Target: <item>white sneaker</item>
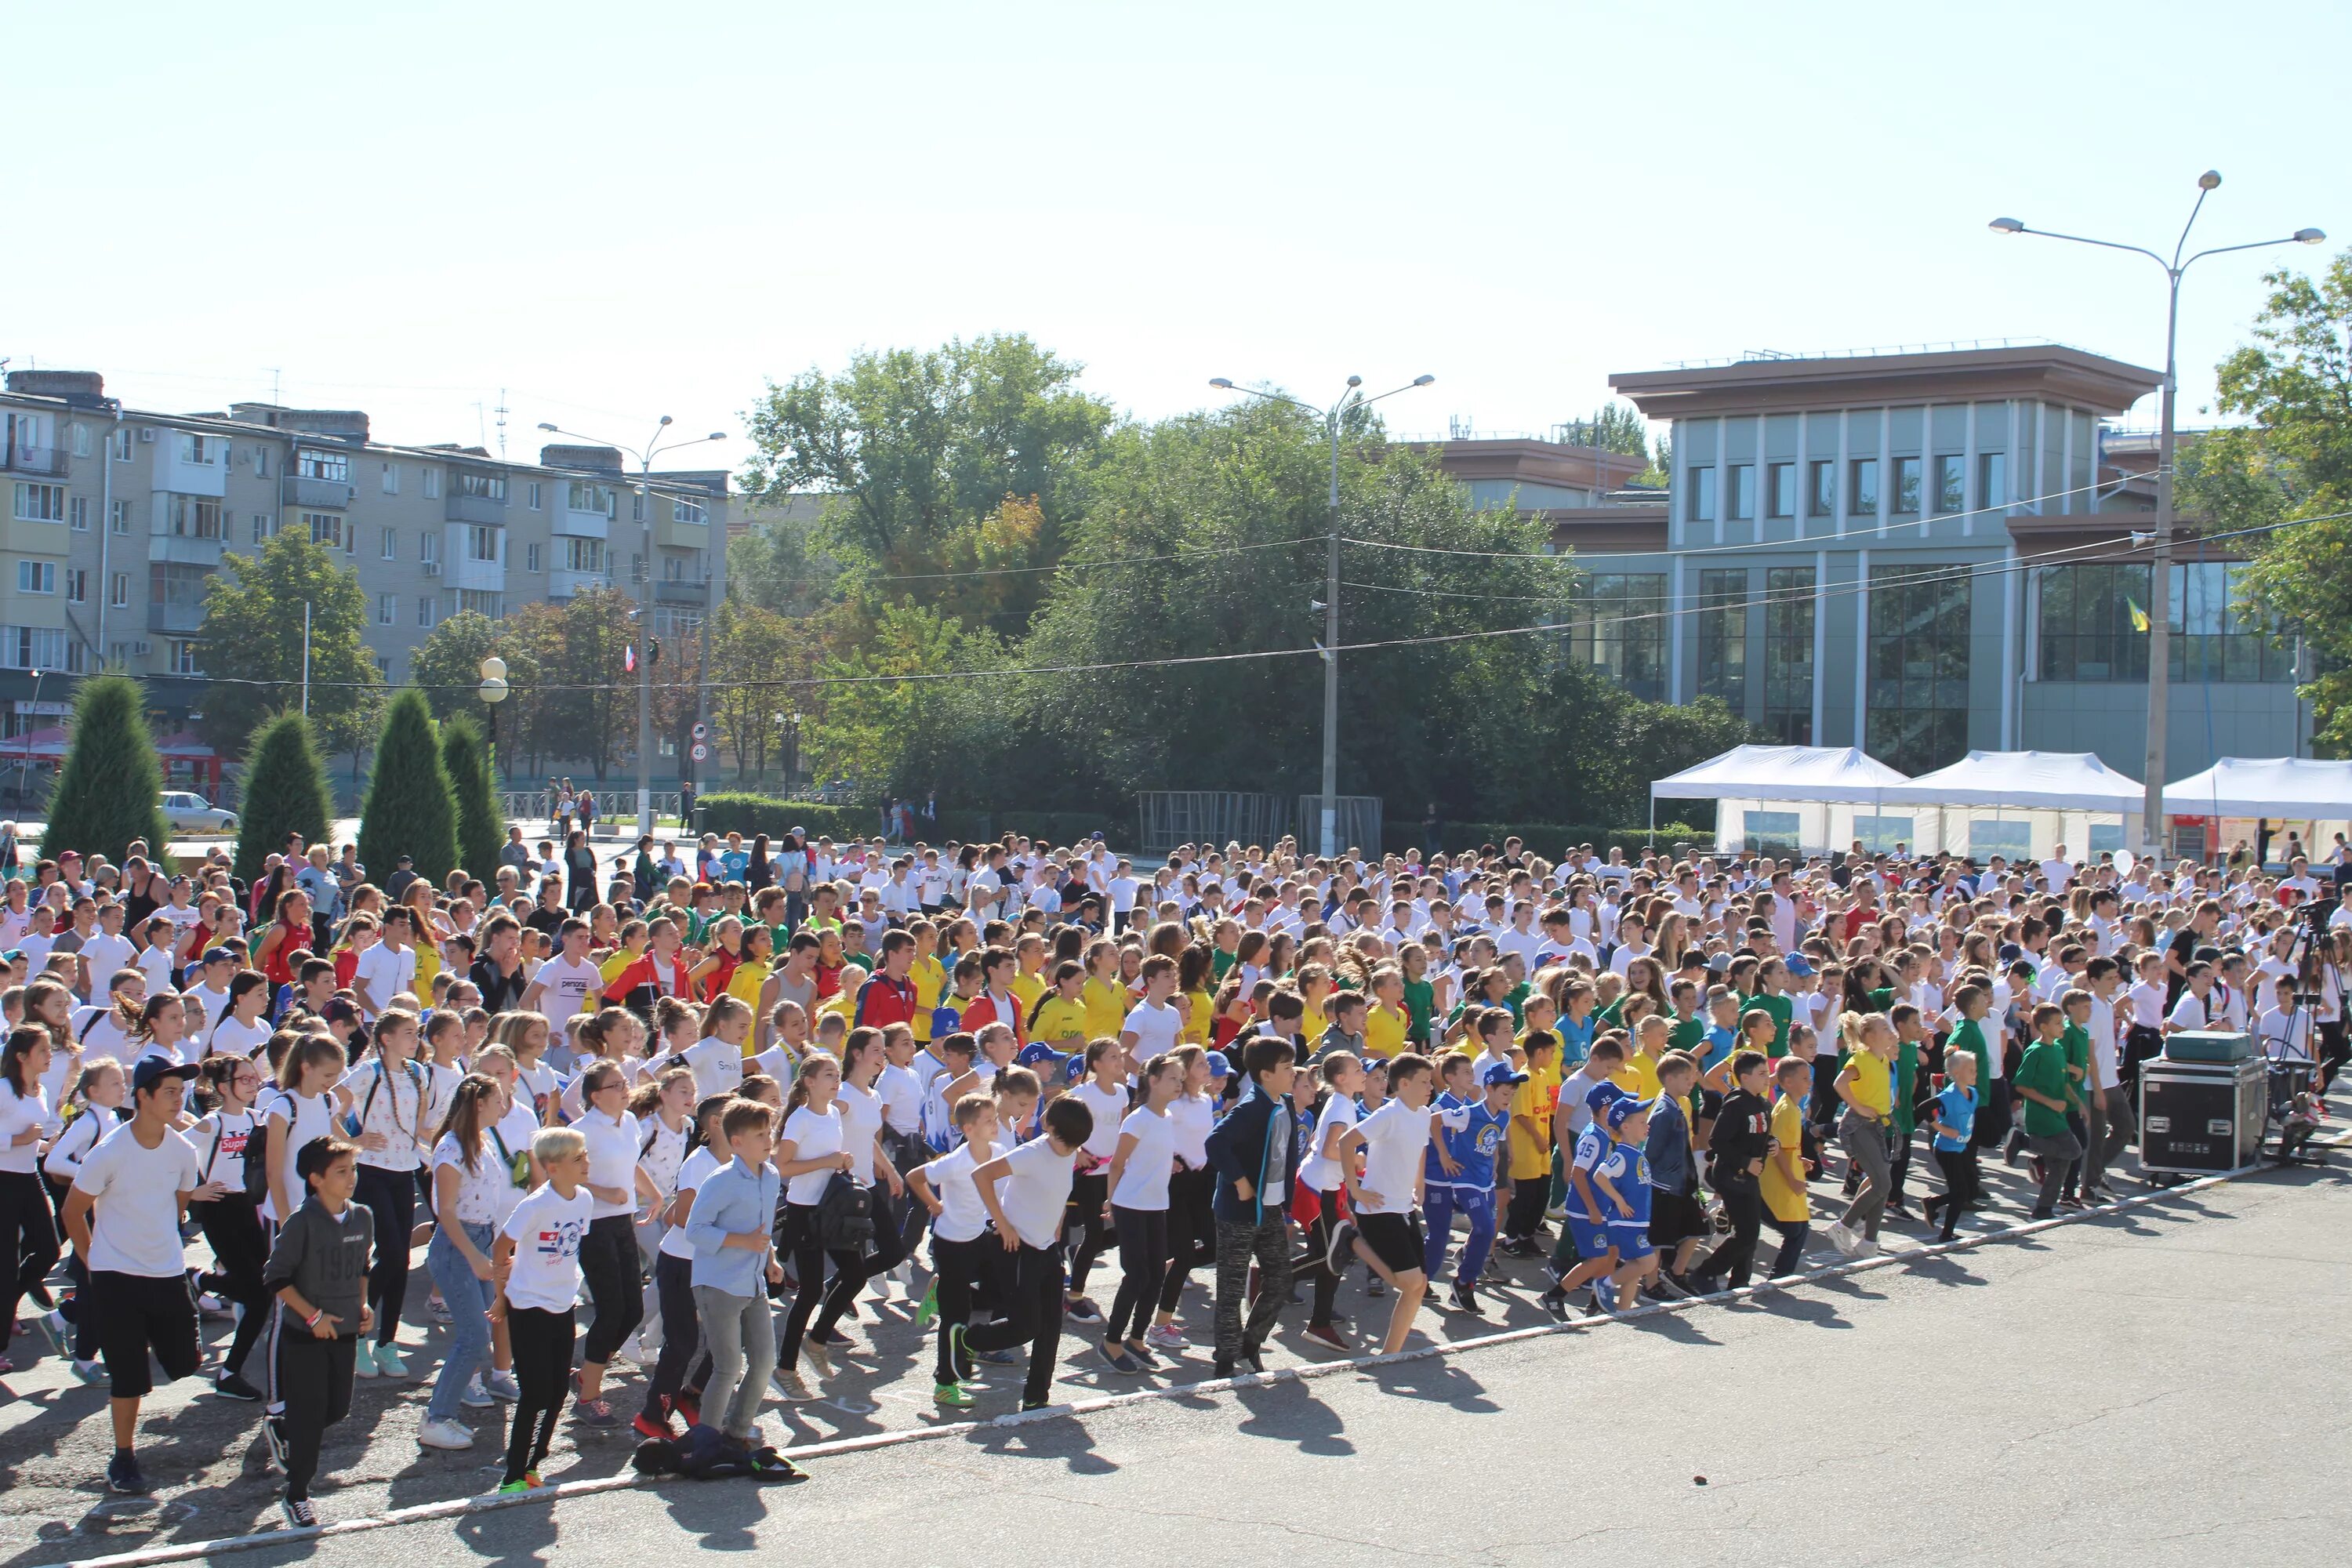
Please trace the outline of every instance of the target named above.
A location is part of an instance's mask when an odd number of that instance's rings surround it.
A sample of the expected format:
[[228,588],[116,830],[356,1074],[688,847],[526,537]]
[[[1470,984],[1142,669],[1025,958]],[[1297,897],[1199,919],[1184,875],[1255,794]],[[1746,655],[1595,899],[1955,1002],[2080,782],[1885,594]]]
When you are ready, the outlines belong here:
[[443,1450],[460,1450],[471,1447],[475,1436],[471,1430],[453,1420],[428,1420],[423,1423],[418,1431],[418,1441],[422,1447]]
[[1189,1347],[1190,1342],[1185,1334],[1172,1323],[1151,1326],[1145,1335],[1145,1342],[1150,1348],[1172,1351],[1181,1351]]
[[1884,1249],[1878,1241],[1865,1237],[1856,1237],[1855,1241],[1855,1255],[1864,1258],[1881,1256]]
[[1824,1230],[1824,1235],[1842,1256],[1850,1258],[1856,1255],[1861,1240],[1841,1222],[1834,1222]]

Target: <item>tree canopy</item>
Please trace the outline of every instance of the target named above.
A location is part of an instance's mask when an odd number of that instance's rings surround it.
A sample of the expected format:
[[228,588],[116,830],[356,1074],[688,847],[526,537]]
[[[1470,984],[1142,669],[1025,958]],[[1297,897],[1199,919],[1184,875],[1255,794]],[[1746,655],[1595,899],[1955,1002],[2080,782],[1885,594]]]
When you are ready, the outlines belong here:
[[106,674],[83,682],[75,702],[68,747],[54,787],[43,846],[43,855],[53,859],[66,849],[103,856],[120,866],[132,841],[143,841],[159,864],[166,850],[170,832],[160,805],[164,774],[148,726],[144,689],[130,676]]
[[263,542],[257,554],[227,553],[220,574],[209,579],[202,630],[205,672],[210,679],[199,730],[217,752],[235,755],[267,715],[299,701],[303,687],[305,604],[309,604],[309,715],[332,752],[356,750],[370,738],[380,707],[380,672],[362,637],[367,605],[355,572],[299,529],[288,528]]

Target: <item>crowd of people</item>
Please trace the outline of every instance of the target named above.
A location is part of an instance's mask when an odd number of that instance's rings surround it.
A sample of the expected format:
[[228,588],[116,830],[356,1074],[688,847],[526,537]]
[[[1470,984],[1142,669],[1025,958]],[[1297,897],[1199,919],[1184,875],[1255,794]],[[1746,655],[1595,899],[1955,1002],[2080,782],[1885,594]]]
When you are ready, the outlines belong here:
[[[457,871],[436,886],[402,859],[378,880],[352,852],[291,841],[248,887],[221,853],[177,872],[135,844],[119,868],[58,845],[2,868],[0,1102],[0,1374],[46,1336],[76,1377],[109,1389],[114,1491],[147,1491],[137,1447],[152,1368],[258,1406],[291,1524],[309,1527],[323,1434],[350,1415],[355,1380],[424,1378],[407,1357],[438,1344],[419,1444],[462,1452],[505,1404],[503,1491],[535,1489],[563,1412],[587,1431],[634,1428],[641,1466],[790,1479],[797,1473],[760,1426],[762,1402],[814,1399],[862,1352],[853,1328],[893,1289],[934,1344],[931,1399],[948,1411],[974,1406],[982,1363],[1023,1364],[1022,1408],[1049,1405],[1067,1331],[1108,1378],[1165,1376],[1202,1339],[1217,1376],[1254,1369],[1294,1303],[1307,1344],[1339,1353],[1403,1349],[1423,1310],[1483,1318],[1495,1285],[1535,1285],[1551,1314],[1603,1313],[1799,1274],[1816,1235],[1843,1258],[1955,1234],[1990,1206],[1979,1160],[2028,1165],[2034,1217],[2111,1196],[2134,1143],[2133,1079],[2170,1033],[2228,1028],[2308,1077],[2317,1107],[2344,1063],[2352,928],[2305,864],[2161,867],[2107,855],[1979,865],[1953,857],[1535,854],[1516,839],[1468,852],[1314,858],[1294,844],[1187,847],[1143,868],[1099,843],[907,846],[708,836],[686,857],[645,840],[599,885],[516,831],[489,884]],[[1359,1331],[1339,1306],[1350,1276],[1387,1315]],[[1210,1310],[1187,1319],[1185,1290],[1206,1269]],[[200,1331],[206,1313],[234,1323],[214,1352]]]

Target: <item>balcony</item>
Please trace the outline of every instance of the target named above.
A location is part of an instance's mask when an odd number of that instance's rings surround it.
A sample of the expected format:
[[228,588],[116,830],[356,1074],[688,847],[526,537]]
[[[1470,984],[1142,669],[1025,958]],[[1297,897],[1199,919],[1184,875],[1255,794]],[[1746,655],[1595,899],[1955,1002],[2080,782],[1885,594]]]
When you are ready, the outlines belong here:
[[346,482],[287,473],[281,477],[281,505],[288,508],[341,510],[350,508],[355,494],[354,487]]
[[662,548],[701,550],[709,547],[710,533],[707,522],[664,518],[654,525],[655,542]]
[[7,468],[12,472],[27,476],[59,477],[68,473],[68,454],[62,448],[10,444],[6,447]]
[[578,572],[558,567],[550,571],[548,595],[551,600],[566,601],[587,590],[612,587],[612,577],[604,572]]
[[658,605],[705,607],[709,605],[709,584],[703,581],[665,580],[655,582],[654,601]]
[[506,521],[506,502],[482,495],[462,494],[452,491],[446,496],[446,519],[448,522],[501,525]]
[[194,635],[201,630],[205,613],[201,605],[161,604],[151,603],[148,608],[147,626],[151,633],[172,636]]
[[567,507],[555,509],[551,515],[551,531],[557,535],[605,541],[609,536],[610,521],[603,512],[573,510]]
[[503,593],[506,585],[506,568],[501,561],[482,561],[474,559],[464,550],[462,539],[457,542],[447,559],[444,578],[451,586],[464,590],[496,593]]

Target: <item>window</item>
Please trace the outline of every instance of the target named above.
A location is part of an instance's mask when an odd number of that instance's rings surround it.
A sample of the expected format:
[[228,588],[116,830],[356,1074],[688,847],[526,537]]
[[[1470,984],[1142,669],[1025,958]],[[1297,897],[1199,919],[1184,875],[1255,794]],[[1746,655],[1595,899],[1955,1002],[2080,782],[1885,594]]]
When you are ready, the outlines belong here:
[[2038,616],[2039,679],[2047,681],[2145,681],[2147,674],[2147,616],[2150,605],[2150,568],[2145,563],[2084,563],[2043,569],[2039,574]]
[[440,534],[429,530],[420,533],[419,561],[428,564],[437,563],[440,558]]
[[1728,517],[1734,521],[1752,521],[1754,517],[1754,468],[1752,464],[1737,464],[1728,468],[1729,508]]
[[1935,458],[1935,511],[1941,516],[1966,511],[1964,459],[1958,455],[1942,455]]
[[226,446],[219,437],[184,432],[178,436],[179,459],[184,463],[195,466],[217,466],[226,455]]
[[475,562],[496,563],[502,559],[501,542],[502,529],[488,525],[471,525],[467,530],[467,558]]
[[63,668],[66,661],[66,642],[63,629],[21,626],[0,626],[0,668],[32,670],[51,670]]
[[89,595],[89,571],[85,568],[69,568],[65,572],[66,597],[68,603],[80,604],[87,603]]
[[1816,460],[1811,463],[1808,515],[1817,519],[1835,516],[1835,465],[1833,460]]
[[1717,516],[1716,469],[1709,468],[1692,468],[1687,472],[1687,493],[1685,521],[1689,522],[1713,521]]
[[1742,815],[1744,845],[1748,851],[1794,860],[1803,853],[1801,839],[1801,813],[1795,811],[1774,811],[1748,809]]
[[38,449],[44,445],[40,439],[40,416],[30,413],[16,413],[9,416],[7,423],[10,427],[9,443],[18,453]]
[[130,601],[130,579],[128,574],[117,572],[112,574],[110,583],[109,604],[111,608],[128,608]]
[[1899,457],[1894,459],[1895,489],[1893,510],[1898,514],[1916,515],[1921,510],[1923,460],[1916,457]]
[[68,641],[66,647],[66,668],[68,673],[79,674],[88,672],[88,647],[78,640]]
[[65,520],[67,493],[64,486],[19,481],[14,485],[14,517],[25,521],[60,522]]
[[507,499],[507,478],[502,474],[460,469],[452,474],[452,494],[478,498],[504,504]]
[[1765,586],[1763,727],[1774,741],[1785,744],[1812,744],[1816,576],[1812,568],[1771,568],[1767,571]]
[[387,593],[378,595],[377,606],[377,625],[388,626],[396,625],[396,595]]
[[435,624],[436,599],[435,595],[419,595],[417,623],[420,628],[431,628]]
[[496,620],[502,617],[502,595],[495,592],[460,590],[457,595],[457,606],[460,611],[470,611]]
[[200,673],[198,656],[199,644],[194,640],[176,639],[167,643],[166,671],[177,675],[194,675]]
[[127,462],[131,459],[134,438],[132,431],[128,428],[118,427],[112,434],[110,443],[114,460]]
[[399,466],[388,461],[382,464],[381,474],[381,489],[383,494],[395,495],[399,493]]
[[69,497],[68,507],[68,519],[70,529],[86,532],[89,528],[89,506],[88,497]]
[[1898,845],[1910,846],[1916,843],[1916,818],[1910,816],[1870,815],[1857,812],[1853,819],[1853,835],[1868,853],[1889,854],[1894,852]]
[[21,560],[16,563],[16,589],[19,594],[54,595],[56,591],[56,568],[54,563],[42,561]]
[[265,479],[269,476],[270,453],[268,447],[257,445],[252,453],[254,468],[257,477]]
[[633,493],[632,521],[642,522],[646,521],[646,502],[647,499],[645,491],[641,489]]
[[344,542],[345,520],[341,514],[333,512],[303,512],[301,521],[313,543],[330,549],[341,548]]
[[174,615],[183,631],[189,623],[201,617],[204,608],[206,584],[215,574],[210,568],[173,563],[156,563],[151,567],[151,604]]
[[527,545],[527,571],[534,574],[542,570],[542,545],[535,542]]
[[1870,580],[1867,681],[1867,752],[1899,771],[1915,774],[1958,761],[1967,749],[1970,583],[1964,566],[1873,567]]
[[707,521],[707,508],[701,500],[678,496],[673,500],[673,519],[678,524],[704,524]]
[[1878,465],[1876,459],[1853,459],[1851,464],[1851,478],[1848,511],[1849,516],[1875,516],[1879,503],[1878,484]]
[[380,560],[394,561],[397,559],[397,534],[396,530],[387,527],[380,530]]
[[91,454],[89,428],[87,424],[77,421],[70,427],[70,446],[73,456],[77,458],[87,458]]
[[174,495],[169,498],[168,514],[171,535],[176,537],[217,541],[224,539],[224,518],[220,502],[204,498]]
[[251,517],[251,535],[253,542],[257,544],[276,536],[278,530],[278,517],[273,513],[256,512]]
[[612,490],[589,482],[572,481],[567,485],[567,509],[572,511],[601,515],[610,519],[614,516],[615,497]]
[[1768,470],[1768,515],[1774,519],[1792,519],[1795,514],[1797,489],[1796,466],[1792,461],[1770,464]]
[[604,542],[595,540],[567,537],[562,542],[564,545],[563,569],[578,573],[597,573],[604,570]]
[[438,499],[440,492],[440,470],[427,467],[421,469],[423,490],[423,494],[425,499]]
[[527,506],[531,510],[542,510],[542,493],[541,482],[530,482],[527,487]]
[[1666,576],[1662,574],[1594,574],[1578,584],[1568,626],[1570,653],[1610,676],[1632,694],[1654,701],[1664,697],[1666,636],[1664,626]]
[[1748,585],[1746,569],[1702,571],[1699,574],[1698,659],[1697,689],[1700,695],[1722,698],[1735,716],[1744,714],[1746,704],[1746,666]]
[[2169,670],[2174,680],[2234,683],[2290,681],[2296,679],[2294,648],[2276,635],[2278,628],[2244,605],[2244,565],[2198,562],[2172,566],[2169,599],[2171,621]]
[[1998,508],[2005,505],[2010,500],[2006,472],[2006,457],[2002,452],[1979,453],[1979,463],[1977,506],[1980,508]]
[[347,453],[301,449],[296,453],[297,473],[299,477],[348,484],[350,480],[350,459]]
[[126,500],[111,500],[109,508],[109,527],[111,533],[118,535],[125,535],[131,531],[130,525],[132,503]]
[[687,559],[683,554],[673,553],[663,556],[663,576],[666,581],[683,582],[686,578]]

